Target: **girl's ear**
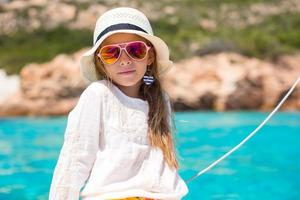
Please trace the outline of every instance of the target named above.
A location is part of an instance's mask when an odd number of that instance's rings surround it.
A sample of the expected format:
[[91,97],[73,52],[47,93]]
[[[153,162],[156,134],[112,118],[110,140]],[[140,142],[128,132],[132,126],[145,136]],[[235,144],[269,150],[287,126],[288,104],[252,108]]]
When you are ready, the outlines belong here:
[[153,50],[153,47],[149,50],[148,55],[148,61],[147,65],[152,65],[150,64],[154,63],[155,59],[155,54]]

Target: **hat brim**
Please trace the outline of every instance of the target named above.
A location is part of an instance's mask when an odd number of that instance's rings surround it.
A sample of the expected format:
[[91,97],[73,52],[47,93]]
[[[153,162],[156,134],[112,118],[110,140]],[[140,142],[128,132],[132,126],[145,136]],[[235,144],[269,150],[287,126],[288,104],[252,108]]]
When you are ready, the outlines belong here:
[[169,49],[165,42],[163,40],[156,36],[145,33],[141,31],[133,30],[115,30],[117,31],[112,31],[107,33],[100,38],[91,49],[90,49],[83,54],[80,60],[80,70],[84,78],[92,82],[104,78],[100,76],[102,75],[97,74],[96,67],[95,69],[94,54],[95,52],[103,41],[108,37],[116,33],[129,33],[138,35],[146,39],[151,42],[151,43],[154,47],[156,52],[156,58],[158,70],[158,75],[160,76],[164,74],[172,68],[173,64],[173,63],[169,58]]

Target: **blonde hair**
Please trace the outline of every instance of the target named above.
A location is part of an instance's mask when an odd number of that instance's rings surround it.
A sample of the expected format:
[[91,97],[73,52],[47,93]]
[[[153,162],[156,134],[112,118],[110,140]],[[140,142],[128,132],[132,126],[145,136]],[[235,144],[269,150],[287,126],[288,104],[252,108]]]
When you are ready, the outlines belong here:
[[[139,91],[140,95],[147,101],[149,105],[148,120],[148,136],[151,146],[160,148],[163,152],[164,158],[170,167],[178,170],[179,166],[176,156],[173,139],[172,132],[172,110],[168,111],[168,107],[166,98],[164,96],[158,74],[156,58],[151,67],[149,67],[151,76],[154,76],[155,80],[152,85],[149,86],[145,84],[142,84]],[[97,55],[99,49],[94,53],[94,58],[97,74],[98,79],[102,78],[106,79],[111,82],[110,78],[108,77],[104,67]],[[154,56],[155,58],[155,51]]]

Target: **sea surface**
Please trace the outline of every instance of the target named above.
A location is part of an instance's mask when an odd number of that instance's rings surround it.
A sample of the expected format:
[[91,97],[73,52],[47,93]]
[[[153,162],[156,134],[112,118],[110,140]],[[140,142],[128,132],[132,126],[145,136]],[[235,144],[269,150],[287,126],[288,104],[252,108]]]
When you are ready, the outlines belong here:
[[[233,200],[237,199],[246,200],[295,200],[300,199],[300,112],[280,112],[275,115],[259,132],[239,149],[213,168],[194,180],[188,183],[189,194],[182,199],[186,200]],[[47,200],[53,171],[63,142],[63,136],[66,124],[67,117],[42,118],[0,118],[0,200]],[[227,152],[241,141],[261,123],[268,114],[263,112],[185,112],[175,114],[175,139],[180,165],[180,175],[186,180],[213,162]]]

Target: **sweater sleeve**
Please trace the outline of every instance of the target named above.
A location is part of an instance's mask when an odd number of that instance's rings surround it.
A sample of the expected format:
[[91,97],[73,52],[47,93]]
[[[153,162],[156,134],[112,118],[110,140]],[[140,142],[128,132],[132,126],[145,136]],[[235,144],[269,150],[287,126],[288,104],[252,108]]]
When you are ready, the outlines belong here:
[[49,194],[49,200],[78,200],[80,191],[84,185],[89,176],[94,163],[99,145],[100,123],[100,118],[101,108],[100,104],[101,100],[97,95],[95,91],[88,87],[81,95],[77,104],[73,110],[69,113],[67,125],[64,136],[64,140],[56,166],[54,171]]

